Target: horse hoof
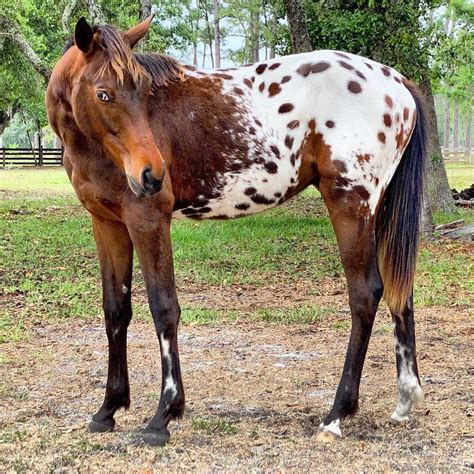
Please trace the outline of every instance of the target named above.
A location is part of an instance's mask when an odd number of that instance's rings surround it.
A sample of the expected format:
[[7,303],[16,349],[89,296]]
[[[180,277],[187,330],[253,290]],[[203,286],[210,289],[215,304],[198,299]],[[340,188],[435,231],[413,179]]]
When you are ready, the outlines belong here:
[[409,416],[407,415],[400,415],[395,411],[394,411],[391,416],[389,420],[390,423],[394,425],[404,424],[409,422]]
[[88,428],[90,433],[98,433],[109,432],[113,431],[115,423],[115,421],[113,420],[107,420],[100,422],[93,420],[91,420],[91,421]]
[[167,428],[163,428],[159,430],[152,430],[143,432],[143,441],[152,446],[162,446],[166,445],[170,438],[170,433]]
[[319,442],[326,443],[330,443],[334,442],[338,439],[337,435],[331,432],[326,430],[322,430],[317,433],[316,437],[316,441]]

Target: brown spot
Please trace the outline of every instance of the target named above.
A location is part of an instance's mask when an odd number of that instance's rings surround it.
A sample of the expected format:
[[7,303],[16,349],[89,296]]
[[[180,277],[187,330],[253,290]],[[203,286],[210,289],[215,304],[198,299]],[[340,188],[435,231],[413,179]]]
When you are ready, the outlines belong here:
[[287,125],[288,128],[290,129],[294,129],[298,127],[299,127],[300,122],[298,120],[294,120],[290,122]]
[[343,53],[339,52],[335,52],[335,54],[346,59],[351,60],[351,59],[352,58],[347,55]]
[[395,118],[395,119],[397,123],[400,122],[400,115],[397,111]]
[[233,76],[227,74],[219,73],[213,73],[212,76],[227,80],[229,80],[233,79]]
[[278,147],[275,145],[271,145],[270,148],[271,150],[278,159],[280,158],[280,153]]
[[260,84],[258,88],[260,92],[264,92],[263,91],[265,87],[265,83],[264,82],[260,83]]
[[278,68],[281,64],[282,63],[275,63],[269,66],[269,70],[274,70]]
[[236,87],[234,87],[234,93],[238,94],[239,95],[244,95],[244,91],[240,88]]
[[271,161],[267,162],[266,162],[264,166],[265,169],[268,173],[273,174],[277,173],[278,169],[278,165],[274,162]]
[[396,143],[397,149],[402,149],[404,144],[404,125],[405,124],[401,123],[400,128],[400,130],[396,137]]
[[251,200],[256,203],[259,204],[264,204],[268,205],[273,203],[276,201],[273,199],[269,199],[264,196],[260,194],[255,194],[255,195],[251,197]]
[[379,132],[378,134],[378,138],[380,141],[381,142],[385,144],[386,140],[386,137],[384,133],[383,132]]
[[256,69],[256,73],[258,74],[262,74],[264,72],[267,67],[268,66],[264,63],[262,64],[260,64]]
[[393,101],[391,97],[387,95],[385,95],[385,101],[388,107],[391,108],[393,107]]
[[341,160],[333,160],[333,164],[337,171],[341,173],[345,173],[347,172],[347,168],[345,163]]
[[366,80],[366,76],[360,71],[358,70],[354,71],[356,72],[357,76],[364,80]]
[[254,121],[255,119],[255,123],[256,125],[261,127],[262,125],[262,124],[259,120],[255,118]]
[[309,128],[314,132],[316,128],[316,123],[315,119],[311,119],[308,123]]
[[291,112],[294,108],[294,106],[293,105],[289,103],[285,103],[280,106],[278,110],[279,113],[287,113]]
[[289,82],[291,78],[291,76],[284,76],[281,81],[282,84]]
[[195,66],[189,65],[185,65],[184,68],[191,71],[195,71],[197,68]]
[[244,82],[245,85],[251,89],[252,89],[253,86],[251,81],[247,78],[245,78],[243,82]]
[[397,83],[401,83],[401,80],[397,77],[395,75],[394,79]]
[[367,153],[365,154],[359,154],[357,155],[357,159],[360,165],[363,165],[363,163],[369,162],[372,157],[373,156]]
[[286,146],[290,149],[291,149],[294,141],[294,137],[292,137],[289,135],[288,134],[285,138],[285,142],[284,142]]
[[268,181],[268,179],[264,178],[262,180],[263,183],[267,183]]
[[406,107],[404,107],[403,112],[403,117],[404,121],[407,121],[409,116],[409,109]]
[[392,123],[392,119],[390,115],[391,114],[384,114],[383,118],[384,124],[387,127],[391,127]]
[[329,120],[326,122],[326,126],[329,128],[333,128],[335,126],[335,122],[331,120]]
[[251,187],[247,188],[244,192],[245,195],[250,196],[254,195],[257,191],[254,187]]
[[326,70],[331,66],[328,62],[321,61],[321,62],[310,64],[312,63],[307,63],[300,66],[297,70],[298,74],[303,75],[301,76],[306,77],[311,73],[318,73],[322,72]]
[[251,82],[254,83],[255,81],[255,76],[252,76],[251,78]]
[[307,77],[311,72],[311,64],[309,63],[307,63],[302,65],[297,69],[297,73],[303,76],[303,77]]
[[362,89],[359,83],[355,81],[350,81],[347,86],[349,91],[352,93],[356,94],[361,92]]
[[357,185],[352,188],[352,191],[359,195],[362,199],[367,200],[369,199],[370,195],[370,194],[367,189],[363,186],[359,185]]
[[249,134],[254,135],[256,133],[256,129],[254,127],[250,127],[249,130]]
[[277,193],[274,193],[274,196],[278,198],[282,196],[283,195],[279,192],[275,192]]
[[294,166],[295,164],[296,158],[295,160],[295,156],[293,153],[290,158],[291,165]]
[[381,67],[381,69],[384,75],[388,77],[389,77],[391,73],[390,72],[389,68],[385,66]]
[[379,178],[377,177],[375,177],[374,180],[375,186],[378,186],[379,182]]
[[337,62],[344,68],[349,70],[353,70],[354,68],[353,66],[344,61],[340,60]]
[[368,68],[372,70],[373,68],[373,66],[369,63],[365,62],[365,64]]
[[269,96],[271,97],[281,92],[281,88],[279,84],[274,82],[270,85],[268,90],[269,92]]
[[327,62],[322,61],[317,63],[312,64],[311,68],[311,72],[314,73],[318,73],[322,72],[326,70],[330,67],[330,64]]
[[240,203],[236,205],[235,204],[235,208],[239,210],[246,210],[250,208],[250,204],[248,203]]

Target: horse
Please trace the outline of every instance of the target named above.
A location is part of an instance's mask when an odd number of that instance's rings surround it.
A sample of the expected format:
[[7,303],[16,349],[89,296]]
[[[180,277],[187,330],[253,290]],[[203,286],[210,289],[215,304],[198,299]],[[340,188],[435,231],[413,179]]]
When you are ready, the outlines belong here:
[[158,409],[143,431],[143,440],[152,445],[164,445],[170,438],[168,423],[184,414],[185,397],[180,368],[177,334],[180,311],[175,287],[170,229],[172,218],[223,219],[243,217],[273,208],[311,185],[320,190],[334,229],[348,288],[352,324],[345,361],[332,408],[315,433],[316,441],[332,441],[342,436],[342,421],[357,411],[361,374],[377,308],[383,296],[393,316],[397,367],[398,402],[391,417],[394,422],[407,422],[413,403],[424,400],[416,361],[413,292],[427,135],[419,89],[396,70],[369,59],[341,51],[323,50],[277,58],[246,66],[207,70],[185,65],[166,55],[133,53],[134,46],[148,33],[152,16],[123,33],[110,25],[92,26],[82,17],[76,24],[73,41],[55,65],[47,88],[46,105],[50,124],[64,145],[64,166],[80,202],[90,212],[101,272],[105,323],[109,351],[108,372],[104,401],[89,423],[91,433],[114,430],[116,410],[131,405],[127,364],[127,328],[132,317],[131,294],[133,252],[137,252],[160,348],[162,379]]

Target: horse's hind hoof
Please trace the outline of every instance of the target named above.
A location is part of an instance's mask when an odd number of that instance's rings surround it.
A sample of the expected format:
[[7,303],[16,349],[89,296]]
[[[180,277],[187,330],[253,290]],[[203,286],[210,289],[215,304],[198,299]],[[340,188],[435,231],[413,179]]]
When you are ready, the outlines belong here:
[[143,436],[143,441],[152,446],[162,446],[166,445],[170,438],[170,433],[167,428],[163,428],[159,430],[154,430],[144,431]]
[[100,422],[93,420],[89,423],[89,427],[88,428],[90,433],[98,433],[109,432],[113,431],[115,423],[116,422],[112,419],[113,420],[105,420]]
[[318,432],[315,438],[316,442],[327,443],[332,443],[336,441],[339,437],[335,434],[331,432],[326,430],[323,430]]

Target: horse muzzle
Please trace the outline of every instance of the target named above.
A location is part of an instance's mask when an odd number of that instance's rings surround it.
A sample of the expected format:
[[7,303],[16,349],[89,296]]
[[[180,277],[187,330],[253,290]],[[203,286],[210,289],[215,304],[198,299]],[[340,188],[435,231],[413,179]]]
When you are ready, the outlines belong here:
[[141,176],[141,180],[140,184],[133,176],[127,174],[127,178],[129,186],[134,194],[140,197],[148,197],[153,195],[159,192],[162,188],[165,173],[164,169],[161,178],[154,178],[151,168],[147,167],[142,171]]

